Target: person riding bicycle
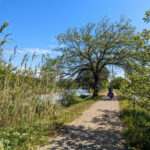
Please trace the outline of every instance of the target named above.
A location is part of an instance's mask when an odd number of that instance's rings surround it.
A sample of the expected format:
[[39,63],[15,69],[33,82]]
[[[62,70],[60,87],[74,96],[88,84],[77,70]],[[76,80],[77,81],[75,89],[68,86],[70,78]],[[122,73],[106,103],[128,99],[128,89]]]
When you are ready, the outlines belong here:
[[111,98],[114,96],[113,89],[111,86],[108,88],[108,96]]
[[113,93],[113,88],[110,86],[108,89],[109,93]]

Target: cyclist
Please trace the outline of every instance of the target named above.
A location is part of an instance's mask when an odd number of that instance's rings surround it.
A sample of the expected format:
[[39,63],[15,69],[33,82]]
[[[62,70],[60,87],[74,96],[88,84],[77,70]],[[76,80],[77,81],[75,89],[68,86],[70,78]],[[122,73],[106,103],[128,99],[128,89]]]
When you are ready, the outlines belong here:
[[111,86],[108,88],[108,96],[111,98],[114,96],[113,89]]

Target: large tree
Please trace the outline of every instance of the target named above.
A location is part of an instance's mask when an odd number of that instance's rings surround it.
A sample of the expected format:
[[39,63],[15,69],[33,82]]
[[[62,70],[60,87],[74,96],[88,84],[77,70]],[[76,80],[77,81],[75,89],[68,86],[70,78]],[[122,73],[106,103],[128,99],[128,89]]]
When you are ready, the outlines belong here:
[[119,22],[112,23],[107,17],[101,21],[97,24],[89,23],[87,25],[80,28],[71,28],[57,36],[60,45],[64,45],[57,48],[57,50],[62,52],[62,59],[61,68],[64,74],[69,75],[76,77],[86,71],[90,71],[92,74],[94,80],[94,84],[93,89],[94,89],[93,96],[98,96],[98,90],[99,76],[101,75],[103,68],[107,65],[115,65],[120,66],[125,68],[129,67],[131,63],[135,63],[133,55],[135,52],[134,48],[136,43],[133,37],[134,37],[135,28],[131,25],[130,20],[127,20],[123,17],[120,18]]

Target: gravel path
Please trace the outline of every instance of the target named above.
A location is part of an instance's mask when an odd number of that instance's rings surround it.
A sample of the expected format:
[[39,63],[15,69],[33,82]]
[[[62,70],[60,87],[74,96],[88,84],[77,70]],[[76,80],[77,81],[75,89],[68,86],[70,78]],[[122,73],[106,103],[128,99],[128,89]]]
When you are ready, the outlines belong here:
[[110,100],[106,95],[106,92],[105,94],[101,100],[94,104],[87,110],[77,119],[75,120],[71,123],[65,128],[62,131],[59,135],[55,137],[49,142],[47,146],[37,149],[40,150],[92,150],[125,150],[123,136],[121,132],[122,126],[120,121],[118,117],[119,113],[119,104],[117,96],[114,96],[114,98]]

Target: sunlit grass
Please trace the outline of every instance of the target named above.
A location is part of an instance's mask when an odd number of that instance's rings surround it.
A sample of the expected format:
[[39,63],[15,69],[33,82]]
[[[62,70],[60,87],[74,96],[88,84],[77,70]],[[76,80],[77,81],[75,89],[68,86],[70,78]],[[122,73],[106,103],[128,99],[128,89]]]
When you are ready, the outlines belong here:
[[[83,99],[83,98],[76,97],[75,99],[75,103],[68,107],[64,107],[60,105],[55,106],[55,110],[53,113],[53,115],[49,116],[49,115],[42,118],[37,117],[31,122],[30,123],[22,122],[21,123],[14,126],[10,126],[1,128],[1,132],[2,134],[0,136],[1,142],[5,143],[5,146],[5,147],[15,149],[21,149],[23,150],[28,149],[32,147],[36,148],[37,145],[44,145],[47,139],[55,134],[59,131],[66,125],[81,115],[83,111],[84,111],[89,108],[92,104],[96,102],[96,99],[92,99],[88,97]],[[6,146],[6,143],[7,144],[9,145]]]
[[128,147],[129,150],[131,149],[134,150],[149,150],[150,148],[150,108],[148,107],[146,107],[150,105],[150,103],[147,103],[147,105],[144,105],[143,102],[138,102],[134,103],[133,101],[128,99],[124,96],[122,96],[120,92],[116,92],[120,95],[120,103],[121,113],[120,118],[121,118],[123,122],[125,127],[124,130],[125,135]]

